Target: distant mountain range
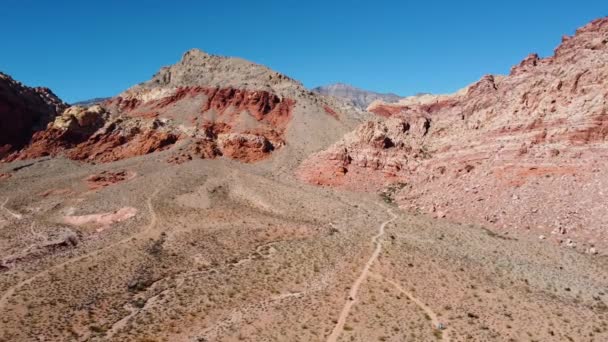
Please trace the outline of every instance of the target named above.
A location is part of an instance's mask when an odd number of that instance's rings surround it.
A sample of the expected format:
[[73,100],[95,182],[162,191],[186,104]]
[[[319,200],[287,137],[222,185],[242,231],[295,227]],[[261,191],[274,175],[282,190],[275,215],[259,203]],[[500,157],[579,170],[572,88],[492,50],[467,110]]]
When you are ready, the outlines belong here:
[[358,88],[342,83],[336,83],[330,85],[315,87],[312,91],[323,95],[327,95],[342,98],[347,100],[357,107],[364,109],[368,107],[373,101],[380,100],[391,103],[399,101],[402,97],[392,93],[379,93]]
[[99,98],[94,98],[86,100],[80,101],[71,104],[74,106],[82,106],[86,107],[101,103],[102,102],[103,102],[110,99],[110,97],[97,97]]

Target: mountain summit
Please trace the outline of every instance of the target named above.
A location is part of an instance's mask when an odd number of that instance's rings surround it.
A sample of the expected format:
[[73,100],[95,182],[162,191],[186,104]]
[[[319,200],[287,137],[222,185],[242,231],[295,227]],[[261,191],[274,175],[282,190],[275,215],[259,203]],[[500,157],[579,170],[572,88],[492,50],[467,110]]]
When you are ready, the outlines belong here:
[[[8,156],[5,160],[20,160],[60,154],[72,159],[94,162],[109,162],[166,150],[172,151],[169,161],[180,163],[196,158],[210,159],[224,157],[245,162],[259,161],[286,147],[290,152],[282,155],[287,159],[298,160],[312,152],[328,146],[353,127],[363,114],[331,98],[325,98],[304,88],[300,82],[266,67],[240,58],[210,55],[196,48],[186,52],[176,64],[163,67],[150,79],[92,107],[76,106],[47,120],[51,122],[45,130],[36,133],[25,148]],[[27,143],[30,137],[23,137]]]

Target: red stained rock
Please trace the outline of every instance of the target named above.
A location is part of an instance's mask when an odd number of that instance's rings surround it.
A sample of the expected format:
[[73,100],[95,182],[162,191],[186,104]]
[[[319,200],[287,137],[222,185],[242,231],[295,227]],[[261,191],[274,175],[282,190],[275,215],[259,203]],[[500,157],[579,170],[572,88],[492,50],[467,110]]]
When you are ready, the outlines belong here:
[[[231,88],[213,88],[197,86],[195,87],[179,87],[170,95],[144,102],[138,101],[138,105],[131,110],[126,106],[119,108],[123,114],[135,117],[142,117],[146,113],[154,113],[160,116],[166,116],[162,113],[175,113],[174,108],[191,108],[191,101],[202,101],[202,108],[192,116],[185,116],[188,124],[193,124],[203,131],[205,138],[196,138],[191,146],[171,157],[169,161],[173,163],[180,163],[198,156],[204,158],[214,158],[222,155],[246,162],[256,161],[265,158],[275,149],[281,147],[284,143],[284,133],[291,118],[295,101],[266,91],[259,91]],[[244,112],[260,124],[255,127],[244,129],[236,129],[235,127],[251,126],[251,123],[242,123]],[[223,142],[217,142],[218,136],[222,134],[233,134],[230,139]],[[245,151],[239,152],[235,149],[240,147]],[[122,103],[128,100],[118,99]],[[180,110],[178,115],[185,114]],[[165,117],[170,117],[175,114],[169,114]],[[214,117],[213,122],[208,118]],[[130,96],[139,96],[135,93]]]
[[115,161],[143,155],[166,149],[177,142],[178,138],[175,134],[151,130],[143,132],[129,135],[124,135],[118,132],[110,134],[104,134],[95,136],[69,150],[66,154],[70,159],[76,160],[102,162],[102,163]]
[[10,162],[17,160],[22,160],[33,159],[48,156],[55,156],[67,148],[74,146],[67,134],[58,130],[50,129],[49,130],[37,132],[33,135],[30,145],[20,151],[10,154],[3,161]]
[[223,155],[233,159],[245,162],[253,162],[261,160],[267,157],[274,148],[272,144],[265,137],[251,134],[238,134],[232,133],[219,136],[218,143]]
[[332,108],[326,105],[323,106],[323,107],[326,113],[333,117],[337,119],[339,119],[339,116],[337,112]]
[[136,173],[131,171],[120,171],[116,172],[104,171],[100,173],[88,176],[85,181],[88,186],[90,190],[97,190],[117,183],[135,178]]
[[573,132],[568,134],[568,140],[571,144],[576,145],[585,145],[590,143],[599,142],[605,142],[608,136],[608,114],[605,113],[591,118],[585,123],[583,127],[577,129]]
[[220,115],[235,115],[243,111],[246,111],[257,120],[267,122],[276,130],[283,131],[291,118],[291,114],[295,101],[291,99],[282,99],[276,95],[265,91],[253,91],[229,88],[204,89],[208,98],[207,102],[202,109],[202,112],[213,110]]
[[172,133],[149,129],[143,132],[136,129],[124,132],[119,129],[100,132],[85,138],[75,138],[69,130],[64,131],[52,128],[35,134],[30,145],[24,149],[7,157],[6,161],[22,160],[62,154],[73,160],[96,162],[110,162],[147,154],[168,148],[178,140],[178,136]]
[[310,156],[297,169],[297,176],[306,182],[362,191],[377,191],[388,184],[398,182],[408,184],[396,194],[396,201],[403,207],[415,211],[448,213],[448,219],[468,223],[473,222],[499,228],[543,227],[533,234],[548,234],[552,224],[585,227],[569,233],[578,240],[585,240],[608,246],[608,233],[606,229],[604,189],[608,188],[608,178],[602,170],[606,169],[608,157],[608,17],[595,21],[578,30],[574,36],[565,38],[552,57],[542,59],[532,53],[514,68],[509,76],[486,76],[462,91],[452,95],[419,97],[403,99],[397,104],[376,102],[367,109],[386,118],[365,123],[328,149]]
[[[194,157],[201,158],[212,158],[223,156],[247,162],[257,161],[269,156],[270,152],[284,144],[283,136],[296,101],[281,98],[267,91],[255,91],[225,88],[183,87],[177,89],[172,95],[144,102],[136,98],[124,98],[120,97],[107,101],[106,105],[119,111],[123,116],[108,122],[110,115],[98,106],[87,109],[75,107],[69,109],[44,131],[35,134],[29,146],[7,157],[7,161],[62,154],[71,159],[94,162],[109,162],[146,154],[165,149],[175,143],[180,137],[169,128],[162,128],[165,124],[160,121],[145,121],[161,115],[181,101],[191,101],[192,97],[205,96],[203,112],[212,111],[218,121],[198,120],[196,116],[188,118],[204,133],[204,138],[195,138],[189,149],[180,152],[170,158],[170,162],[181,163]],[[241,122],[244,111],[261,124],[254,128],[235,130],[234,127],[242,126]]]
[[369,108],[368,110],[373,113],[382,117],[391,117],[400,113],[402,113],[405,108],[405,107],[397,105],[389,104],[378,104]]
[[119,112],[126,112],[135,110],[135,109],[141,105],[141,101],[136,98],[125,99],[119,96],[106,101],[105,105],[108,106],[115,106],[118,108]]
[[6,74],[0,73],[0,160],[11,152],[22,147],[28,143],[32,136],[36,131],[43,130],[49,122],[67,106],[47,88],[30,88],[14,80]]

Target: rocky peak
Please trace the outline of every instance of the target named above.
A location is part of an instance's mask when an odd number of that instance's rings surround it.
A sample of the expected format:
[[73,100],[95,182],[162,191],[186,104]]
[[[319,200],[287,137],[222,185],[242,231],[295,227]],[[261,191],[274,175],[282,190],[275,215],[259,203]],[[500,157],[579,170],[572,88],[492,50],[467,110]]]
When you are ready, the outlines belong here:
[[584,58],[590,50],[603,50],[607,49],[608,43],[608,17],[604,17],[593,21],[577,30],[573,36],[562,36],[562,42],[555,50],[553,59]]
[[150,80],[132,88],[120,95],[124,98],[140,98],[142,94],[146,94],[146,100],[150,100],[150,91],[155,90],[158,95],[162,96],[166,94],[160,90],[172,90],[179,87],[200,87],[235,88],[253,90],[263,90],[271,92],[287,97],[293,97],[297,94],[307,93],[304,87],[298,82],[282,74],[261,65],[238,58],[219,56],[208,54],[198,49],[192,49],[183,54],[182,59],[174,65],[163,67]]
[[211,55],[199,49],[195,48],[194,48],[185,52],[180,63],[185,64],[196,63],[197,61],[201,61],[211,56]]

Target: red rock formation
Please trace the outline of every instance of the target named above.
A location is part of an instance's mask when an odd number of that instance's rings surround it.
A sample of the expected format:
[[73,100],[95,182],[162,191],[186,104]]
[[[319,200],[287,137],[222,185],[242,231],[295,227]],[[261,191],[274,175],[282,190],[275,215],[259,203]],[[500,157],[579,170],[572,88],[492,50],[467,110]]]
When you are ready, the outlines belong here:
[[48,156],[55,156],[67,148],[73,146],[70,140],[69,134],[56,130],[49,130],[37,132],[33,135],[30,145],[20,151],[12,153],[2,160],[8,162],[10,162],[17,160],[22,160],[33,159]]
[[14,80],[6,74],[0,73],[0,159],[12,151],[20,148],[27,144],[35,132],[44,129],[49,122],[67,106],[47,88],[30,88]]
[[67,110],[60,116],[44,131],[37,132],[33,137],[31,143],[25,148],[6,157],[4,161],[10,161],[36,158],[49,155],[54,156],[62,154],[71,159],[75,160],[95,162],[109,162],[146,154],[165,149],[175,143],[178,139],[178,135],[164,129],[156,121],[152,122],[120,119],[109,121],[107,115],[101,107],[94,106],[87,109],[77,107],[73,107]]
[[119,132],[108,134],[97,135],[92,137],[84,143],[80,144],[69,150],[66,154],[70,159],[86,161],[109,162],[120,160],[143,155],[163,150],[171,146],[179,139],[174,133],[162,132],[154,130],[148,130],[143,132],[137,132],[125,135]]
[[123,97],[119,96],[106,101],[105,106],[112,107],[112,106],[116,106],[119,112],[133,111],[134,110],[141,104],[140,100],[136,98],[124,99]]
[[[197,86],[193,87],[181,87],[169,92],[159,92],[159,96],[146,101],[139,100],[137,96],[149,98],[149,92],[132,95],[134,100],[119,98],[113,102],[122,114],[137,117],[144,117],[151,113],[163,117],[168,117],[179,121],[181,117],[189,117],[188,121],[181,121],[185,125],[195,125],[203,134],[203,138],[196,138],[189,148],[181,151],[169,159],[170,162],[179,163],[192,159],[193,157],[212,158],[223,156],[247,162],[257,161],[269,156],[271,151],[284,145],[284,133],[291,118],[295,101],[280,97],[267,91],[256,91],[232,88],[213,88]],[[243,121],[243,114],[251,117],[259,124],[253,128],[238,128],[252,125]],[[189,113],[173,108],[192,108],[192,103],[197,103],[202,101],[202,105],[194,112]],[[217,140],[221,134],[235,134],[220,144]],[[124,103],[137,103],[137,106],[125,106]],[[240,153],[237,148],[243,149]]]
[[323,107],[326,113],[335,118],[338,120],[339,120],[339,116],[337,112],[332,108],[326,105],[323,106]]
[[[406,184],[394,197],[402,207],[430,213],[442,212],[449,219],[465,222],[476,222],[502,228],[530,227],[545,234],[556,226],[585,227],[580,229],[570,228],[571,237],[608,245],[608,220],[603,213],[605,208],[601,192],[608,187],[608,177],[599,171],[607,167],[608,145],[608,17],[592,22],[564,40],[552,57],[541,59],[533,54],[514,67],[509,76],[486,76],[461,93],[424,100],[401,101],[396,104],[375,103],[368,109],[389,119],[365,124],[329,149],[314,155],[302,163],[297,176],[314,184],[325,184],[359,190],[375,190],[392,183]],[[397,129],[399,123],[410,130]],[[413,127],[419,132],[412,135]]]
[[[148,120],[151,112],[155,114],[151,117],[162,116],[162,112],[182,101],[192,101],[192,98],[202,95],[206,97],[202,111],[214,113],[215,121],[204,120],[193,120],[197,128],[203,132],[203,138],[195,138],[190,150],[182,151],[170,159],[173,162],[182,162],[193,157],[214,158],[223,155],[227,157],[247,162],[257,161],[269,156],[270,152],[284,144],[283,135],[289,121],[295,102],[264,91],[252,91],[227,88],[181,87],[170,95],[144,102],[136,98],[128,99],[120,97],[107,102],[108,107],[114,106],[124,115]],[[76,160],[103,162],[108,162],[145,154],[164,149],[177,141],[178,135],[174,133],[158,132],[155,128],[125,127],[122,118],[112,123],[108,122],[103,108],[98,106],[87,109],[77,107],[71,108],[46,130],[36,133],[28,147],[6,158],[7,161],[34,158],[62,153],[69,158]],[[242,113],[246,113],[261,124],[257,127],[248,129],[235,129],[240,123]]]
[[248,134],[231,133],[218,136],[218,145],[223,155],[244,162],[254,162],[266,158],[273,149],[273,145],[263,136]]
[[97,190],[121,182],[135,178],[136,175],[135,172],[127,171],[123,171],[116,172],[104,171],[100,173],[91,175],[85,178],[85,181],[90,190]]

